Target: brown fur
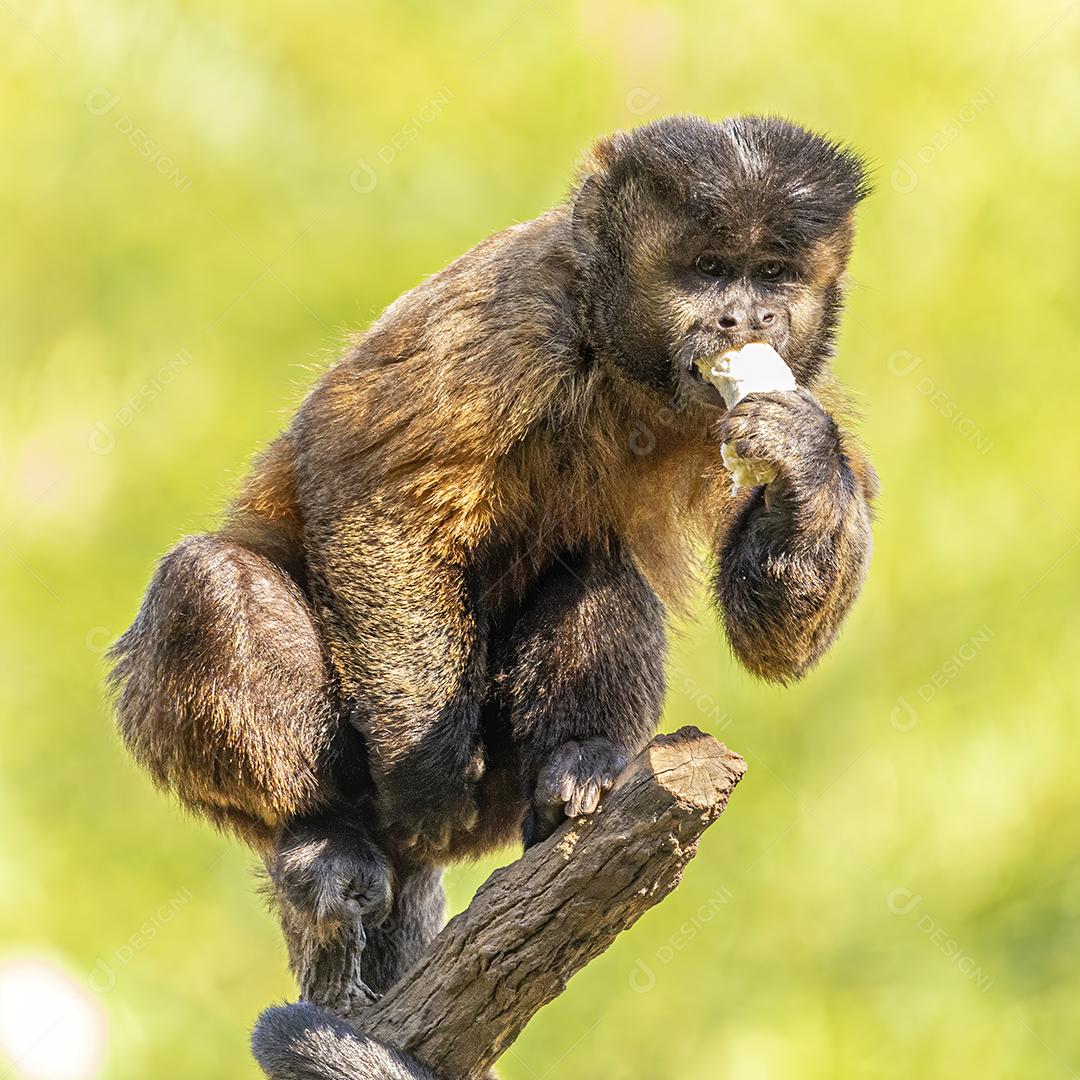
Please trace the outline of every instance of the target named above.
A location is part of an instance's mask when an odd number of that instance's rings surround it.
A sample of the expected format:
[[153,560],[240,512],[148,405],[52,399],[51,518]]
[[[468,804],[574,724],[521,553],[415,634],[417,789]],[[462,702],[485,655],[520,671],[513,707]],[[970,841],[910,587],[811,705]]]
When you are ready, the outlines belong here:
[[[393,882],[424,878],[426,867],[510,841],[524,825],[527,839],[542,839],[568,808],[584,808],[653,732],[662,705],[666,610],[680,607],[713,556],[715,593],[734,651],[752,671],[781,681],[800,676],[828,646],[866,570],[872,471],[831,415],[827,363],[861,181],[855,161],[834,145],[773,121],[737,121],[721,127],[685,119],[598,143],[566,205],[492,237],[396,301],[313,388],[288,430],[260,457],[219,534],[187,540],[163,560],[136,621],[115,649],[121,732],[157,782],[218,824],[231,826],[265,855],[289,928],[308,917],[324,931],[386,906]],[[753,396],[727,414],[691,374],[695,358],[754,338],[774,341],[807,389],[801,395]],[[779,465],[778,482],[734,499],[718,453],[724,439]],[[376,983],[401,966],[423,934],[404,925],[367,974]],[[696,271],[699,252],[718,251],[731,269],[728,283]],[[756,268],[770,257],[791,264],[790,279],[762,284]],[[745,322],[723,331],[720,316],[731,310]]]

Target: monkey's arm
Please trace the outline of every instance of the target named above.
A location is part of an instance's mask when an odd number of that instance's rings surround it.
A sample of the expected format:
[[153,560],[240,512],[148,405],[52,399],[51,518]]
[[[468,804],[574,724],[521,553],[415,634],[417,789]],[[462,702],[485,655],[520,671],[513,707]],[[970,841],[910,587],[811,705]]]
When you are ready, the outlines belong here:
[[733,650],[743,664],[756,675],[782,683],[800,677],[826,652],[863,582],[871,550],[871,501],[877,489],[873,470],[856,446],[810,392],[801,390],[794,393],[752,394],[727,413],[721,423],[720,438],[746,460],[767,462],[778,469],[775,481],[744,494],[722,528],[713,588]]
[[619,549],[603,553],[568,553],[557,560],[534,590],[534,599],[516,623],[509,642],[507,663],[499,678],[510,699],[512,737],[519,756],[527,794],[533,798],[525,824],[525,845],[544,839],[565,817],[594,811],[601,792],[609,787],[629,759],[655,733],[664,694],[665,616],[662,604],[631,558]]
[[421,526],[393,511],[367,504],[352,508],[338,521],[312,561],[314,603],[326,638],[348,718],[364,736],[382,824],[409,841],[415,834],[439,850],[456,830],[469,828],[475,819],[474,785],[483,768],[479,724],[484,652],[472,603],[459,566],[438,554]]

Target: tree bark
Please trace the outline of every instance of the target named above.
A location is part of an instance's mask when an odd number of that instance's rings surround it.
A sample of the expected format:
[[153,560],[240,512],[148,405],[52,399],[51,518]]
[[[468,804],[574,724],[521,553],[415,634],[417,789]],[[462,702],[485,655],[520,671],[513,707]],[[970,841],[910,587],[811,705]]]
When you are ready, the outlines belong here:
[[[614,938],[675,888],[705,829],[718,817],[746,768],[741,758],[695,728],[684,728],[673,734],[659,736],[630,764],[594,814],[565,822],[551,838],[527,851],[519,860],[493,873],[476,894],[469,907],[446,925],[417,964],[376,1003],[363,1011],[356,1047],[386,1047],[402,1077],[436,1075],[462,1080],[479,1080],[538,1010],[561,993],[572,975],[611,944]],[[281,1072],[281,1076],[354,1077],[343,1067],[341,1071]],[[335,1038],[349,1040],[348,1030],[334,1023]]]

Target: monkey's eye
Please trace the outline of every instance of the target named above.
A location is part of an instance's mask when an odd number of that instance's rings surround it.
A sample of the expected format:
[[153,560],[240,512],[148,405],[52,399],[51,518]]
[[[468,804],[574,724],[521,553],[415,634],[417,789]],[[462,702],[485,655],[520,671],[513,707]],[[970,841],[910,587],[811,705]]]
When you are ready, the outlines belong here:
[[781,280],[787,276],[787,267],[782,263],[773,261],[763,264],[757,268],[756,274],[759,279],[768,282],[776,282]]
[[729,270],[725,263],[716,255],[709,253],[705,253],[698,256],[695,262],[695,268],[701,273],[707,276],[716,277],[726,276]]

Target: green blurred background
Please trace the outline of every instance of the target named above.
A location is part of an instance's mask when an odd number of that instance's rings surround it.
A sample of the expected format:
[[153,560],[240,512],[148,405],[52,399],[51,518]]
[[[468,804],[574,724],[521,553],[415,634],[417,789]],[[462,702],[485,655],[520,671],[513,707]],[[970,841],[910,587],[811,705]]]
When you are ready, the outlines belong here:
[[[778,112],[853,142],[877,162],[877,192],[864,206],[837,368],[862,399],[865,435],[884,481],[870,581],[839,645],[803,685],[784,691],[756,684],[736,667],[707,614],[676,640],[665,726],[698,723],[746,755],[750,772],[676,893],[580,975],[532,1024],[501,1064],[508,1080],[571,1076],[729,1078],[897,1076],[1069,1077],[1080,1071],[1078,695],[1078,364],[1080,5],[1057,0],[908,5],[559,2],[284,4],[0,0],[0,285],[2,570],[0,724],[0,1076],[12,1080],[254,1077],[245,1034],[261,1007],[294,994],[275,926],[256,894],[252,858],[159,796],[121,753],[101,692],[103,649],[129,622],[156,558],[183,534],[210,528],[253,452],[279,429],[319,369],[391,299],[492,231],[536,215],[563,195],[574,163],[594,135],[669,113]],[[452,908],[462,907],[496,861],[450,873]]]

